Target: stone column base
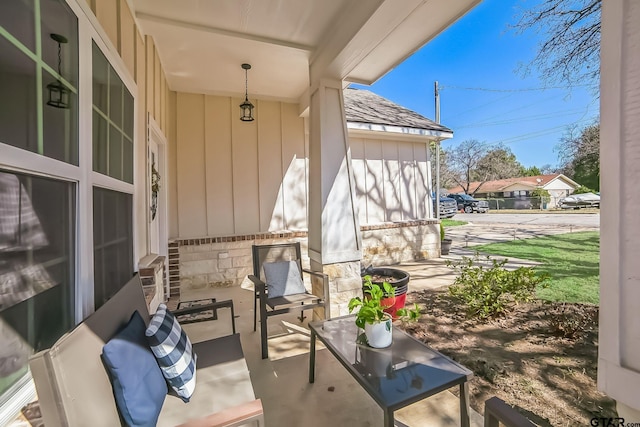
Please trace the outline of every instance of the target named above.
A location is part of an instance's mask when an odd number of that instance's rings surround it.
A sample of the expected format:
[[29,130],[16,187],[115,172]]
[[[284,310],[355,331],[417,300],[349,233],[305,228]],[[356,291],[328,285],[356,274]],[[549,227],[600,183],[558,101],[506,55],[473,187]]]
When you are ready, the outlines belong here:
[[[311,269],[326,274],[329,278],[329,293],[328,310],[331,318],[349,314],[348,309],[349,300],[353,297],[358,296],[362,296],[362,280],[360,275],[361,261],[355,261],[323,265],[311,259]],[[312,283],[312,292],[317,295],[322,295],[322,280],[313,276]],[[314,311],[314,320],[325,318],[323,309],[318,309]]]

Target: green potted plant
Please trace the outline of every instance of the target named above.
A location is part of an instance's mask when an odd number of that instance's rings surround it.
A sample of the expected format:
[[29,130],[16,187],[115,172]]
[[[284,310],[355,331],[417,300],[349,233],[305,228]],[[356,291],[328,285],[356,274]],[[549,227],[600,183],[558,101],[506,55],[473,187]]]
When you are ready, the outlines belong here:
[[448,255],[451,247],[452,241],[451,239],[445,237],[445,230],[443,225],[441,221],[440,224],[440,230],[441,250],[441,255]]
[[[385,310],[393,305],[394,289],[388,282],[384,282],[381,286],[371,282],[371,276],[364,276],[364,298],[355,297],[350,300],[348,307],[350,313],[359,308],[356,314],[356,324],[359,328],[364,329],[368,345],[375,348],[381,348],[388,347],[392,342],[392,317]],[[396,312],[396,318],[402,321],[414,321],[418,319],[420,315],[419,309],[416,303],[413,309],[400,308]]]

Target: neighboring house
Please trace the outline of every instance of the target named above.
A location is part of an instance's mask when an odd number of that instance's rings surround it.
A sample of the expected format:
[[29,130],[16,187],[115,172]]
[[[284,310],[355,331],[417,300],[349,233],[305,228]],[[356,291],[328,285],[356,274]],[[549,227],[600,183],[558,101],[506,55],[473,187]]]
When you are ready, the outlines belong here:
[[[579,184],[562,174],[551,174],[547,175],[520,177],[483,182],[472,182],[469,187],[469,193],[477,198],[496,199],[502,199],[497,207],[501,208],[528,209],[537,203],[532,197],[533,191],[539,188],[549,191],[550,197],[550,201],[546,204],[547,208],[557,207],[559,200],[573,193]],[[447,190],[450,193],[459,193],[464,192],[463,188],[459,186]]]

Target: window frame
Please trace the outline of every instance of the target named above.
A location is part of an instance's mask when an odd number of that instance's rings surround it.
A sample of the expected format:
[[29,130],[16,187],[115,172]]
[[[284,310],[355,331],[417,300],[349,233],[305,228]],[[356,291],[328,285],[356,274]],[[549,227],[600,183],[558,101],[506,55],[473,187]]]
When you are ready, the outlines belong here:
[[[132,225],[133,265],[137,269],[137,226],[134,212],[138,195],[136,189],[137,144],[141,143],[138,139],[138,93],[137,86],[117,51],[86,2],[75,0],[64,0],[78,20],[78,166],[51,158],[0,142],[0,167],[5,170],[76,183],[76,201],[75,282],[72,286],[75,297],[75,307],[74,320],[76,325],[94,311],[93,224],[93,186],[129,194],[133,196],[133,206],[131,214]],[[133,167],[134,171],[132,184],[93,171],[92,122],[93,107],[92,82],[93,73],[91,57],[93,41],[97,46],[133,97]]]
[[[139,95],[137,84],[111,41],[93,13],[88,2],[81,0],[63,0],[77,19],[78,42],[77,121],[77,166],[11,145],[0,142],[0,168],[6,171],[75,183],[75,252],[73,256],[74,283],[69,284],[74,297],[74,312],[70,313],[76,325],[94,311],[93,202],[93,188],[97,187],[129,194],[132,198],[131,219],[133,268],[137,271],[137,261],[140,257],[138,246],[139,227],[136,221],[135,209],[139,198],[144,196],[144,187],[136,189],[139,175],[136,170],[138,159],[136,144],[147,144],[139,140],[138,131],[140,124],[138,119]],[[133,180],[131,184],[93,171],[92,117],[93,113],[92,94],[93,67],[91,58],[94,41],[133,98],[133,138]],[[0,424],[11,421],[22,406],[35,398],[35,389],[29,375],[25,375],[14,386],[10,395],[0,408]],[[38,123],[38,144],[42,141],[42,124]],[[42,98],[38,102],[39,108],[44,108],[46,100]],[[35,6],[40,14],[40,2],[36,1]],[[50,72],[55,71],[45,64],[43,68]],[[36,36],[42,30],[36,29]],[[38,28],[42,23],[36,22]]]

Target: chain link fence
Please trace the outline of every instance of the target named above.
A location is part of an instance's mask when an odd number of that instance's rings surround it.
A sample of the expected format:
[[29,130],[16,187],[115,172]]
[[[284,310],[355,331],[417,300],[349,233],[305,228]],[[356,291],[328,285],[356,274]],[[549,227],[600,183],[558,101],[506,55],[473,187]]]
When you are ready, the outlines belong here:
[[506,209],[515,210],[546,209],[552,207],[549,202],[541,202],[540,198],[536,197],[514,197],[510,198],[489,198],[485,199],[489,204],[490,210],[499,210]]

